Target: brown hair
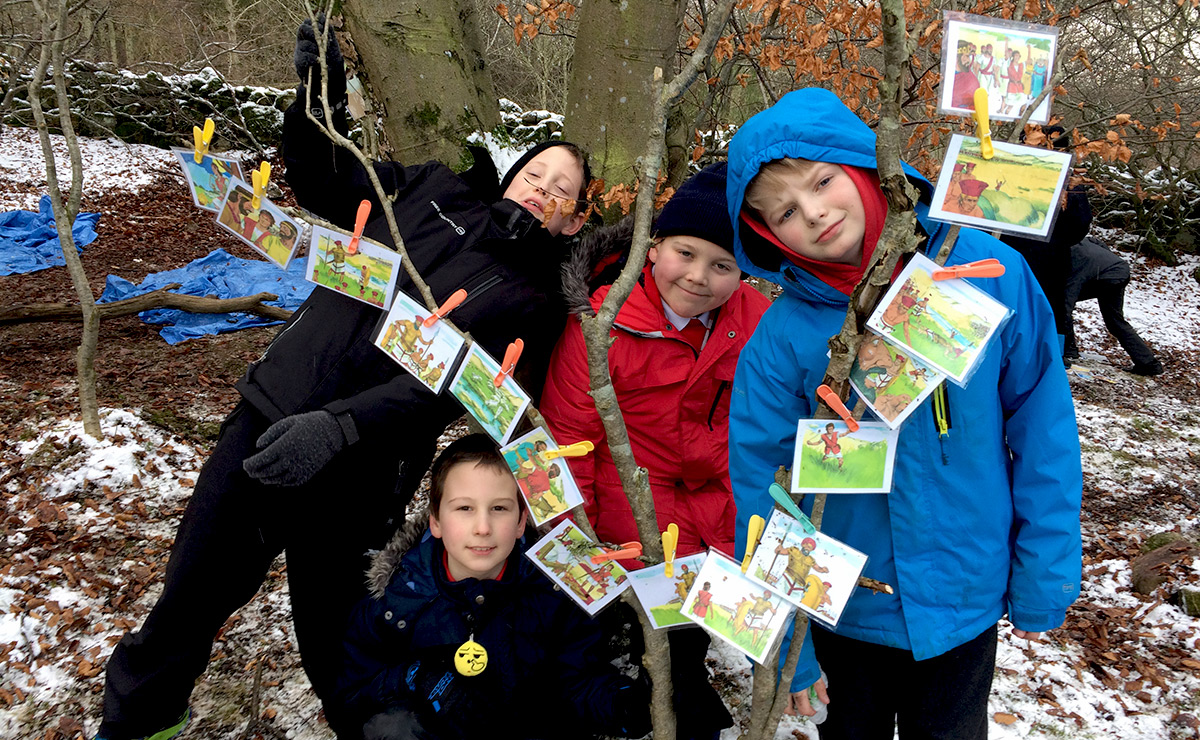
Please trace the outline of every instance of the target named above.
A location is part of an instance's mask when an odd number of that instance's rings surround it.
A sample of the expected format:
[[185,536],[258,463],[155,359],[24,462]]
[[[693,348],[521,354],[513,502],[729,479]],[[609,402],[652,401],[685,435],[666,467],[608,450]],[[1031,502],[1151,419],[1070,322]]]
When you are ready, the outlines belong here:
[[747,186],[744,198],[745,205],[761,214],[765,209],[765,203],[766,193],[784,187],[789,177],[801,175],[811,168],[815,163],[809,160],[794,158],[781,158],[769,162],[763,165]]
[[[460,464],[481,465],[499,472],[512,473],[494,441],[487,434],[471,434],[452,442],[438,457],[432,464],[429,503],[429,512],[436,517],[440,512],[440,506],[444,492],[445,481],[451,469]],[[517,499],[519,506],[521,498],[518,494]]]
[[587,192],[591,179],[591,173],[586,154],[579,146],[569,142],[563,142],[557,145],[572,154],[580,165],[582,170],[582,178],[580,188],[577,199],[581,201],[586,199]]

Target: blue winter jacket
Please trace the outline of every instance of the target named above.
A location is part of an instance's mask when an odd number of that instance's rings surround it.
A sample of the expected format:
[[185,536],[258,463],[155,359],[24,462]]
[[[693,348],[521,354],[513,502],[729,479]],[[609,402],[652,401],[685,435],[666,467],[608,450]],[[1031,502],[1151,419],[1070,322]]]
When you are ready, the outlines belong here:
[[[1003,277],[971,281],[1015,312],[997,333],[965,389],[947,383],[951,425],[948,438],[939,440],[929,399],[901,428],[891,494],[829,495],[821,529],[870,556],[863,575],[891,584],[896,595],[880,595],[856,588],[835,631],[842,636],[911,651],[917,661],[937,656],[976,637],[1006,614],[1019,630],[1042,631],[1059,626],[1078,593],[1081,570],[1080,508],[1082,483],[1079,440],[1072,401],[1057,342],[1052,311],[1023,259],[1013,250],[980,231],[962,228],[947,264],[959,264],[995,256],[1007,267]],[[767,490],[779,465],[791,467],[798,419],[813,416],[815,393],[827,366],[827,340],[841,329],[849,299],[810,273],[787,262],[759,236],[743,226],[734,244],[741,269],[784,286],[741,354],[731,397],[730,469],[737,508],[738,553],[744,552],[748,519],[755,514],[769,516],[773,504]],[[747,185],[763,163],[785,156],[876,169],[874,132],[827,90],[805,89],[789,93],[773,108],[750,119],[731,141],[727,196],[735,224]],[[927,218],[927,203],[920,203],[916,216],[929,237],[927,252],[935,256],[949,226]],[[820,673],[807,640],[792,687],[795,692],[814,683]],[[929,200],[931,184],[905,164],[907,174]]]

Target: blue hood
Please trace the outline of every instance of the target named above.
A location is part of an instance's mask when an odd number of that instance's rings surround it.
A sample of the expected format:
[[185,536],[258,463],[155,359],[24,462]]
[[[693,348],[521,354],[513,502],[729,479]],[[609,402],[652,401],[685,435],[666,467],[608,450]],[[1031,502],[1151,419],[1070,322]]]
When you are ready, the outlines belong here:
[[[873,170],[877,168],[875,133],[831,92],[820,88],[805,88],[788,93],[774,106],[750,118],[738,131],[730,142],[727,184],[727,200],[730,218],[735,225],[734,253],[740,268],[748,273],[794,289],[800,283],[827,301],[846,303],[846,296],[820,282],[808,272],[782,262],[780,251],[741,223],[739,214],[747,186],[765,162],[783,158],[793,158],[846,165]],[[904,162],[904,170],[922,192],[922,198],[927,201],[933,187],[919,172]],[[927,209],[918,207],[918,217],[923,217]]]

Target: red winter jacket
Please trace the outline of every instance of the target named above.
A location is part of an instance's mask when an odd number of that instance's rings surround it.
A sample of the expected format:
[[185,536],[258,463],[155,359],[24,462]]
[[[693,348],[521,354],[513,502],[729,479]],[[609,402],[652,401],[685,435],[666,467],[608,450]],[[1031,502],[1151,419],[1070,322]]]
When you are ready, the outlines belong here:
[[[666,317],[648,265],[618,315],[609,356],[609,367],[637,462],[648,469],[660,531],[675,521],[680,531],[677,553],[680,557],[712,546],[733,555],[735,511],[728,471],[728,422],[730,393],[738,356],[770,302],[746,283],[717,312],[715,323],[699,356]],[[619,543],[640,539],[589,391],[585,346],[578,320],[570,320],[554,351],[540,408],[556,441],[562,445],[590,439],[597,446],[591,455],[568,462],[585,498],[587,515],[601,541]],[[599,307],[611,286],[602,286],[589,298],[593,311]],[[588,239],[605,238],[605,232],[622,231],[619,226],[593,233]]]

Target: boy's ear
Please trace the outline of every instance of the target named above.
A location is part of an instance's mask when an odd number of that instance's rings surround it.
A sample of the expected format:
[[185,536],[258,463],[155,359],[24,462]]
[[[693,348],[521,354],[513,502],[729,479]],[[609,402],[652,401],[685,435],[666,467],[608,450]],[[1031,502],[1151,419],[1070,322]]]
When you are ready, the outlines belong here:
[[528,510],[523,506],[519,506],[521,514],[518,526],[518,532],[523,533],[526,527],[528,516]]
[[576,214],[569,220],[560,233],[563,236],[573,236],[581,229],[585,222],[585,214],[581,213]]
[[658,257],[658,241],[654,241],[656,242],[649,248],[648,254],[648,258],[651,263],[656,264]]
[[429,515],[429,527],[432,535],[436,538],[442,538],[442,529],[438,521],[436,513],[430,510]]

